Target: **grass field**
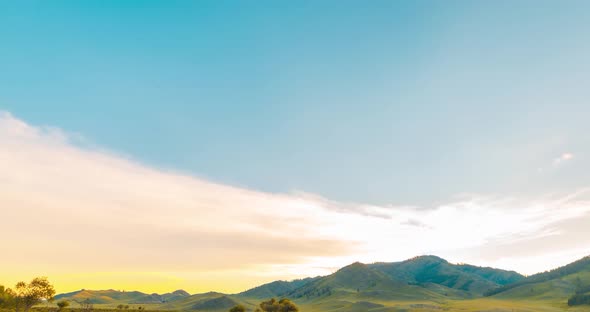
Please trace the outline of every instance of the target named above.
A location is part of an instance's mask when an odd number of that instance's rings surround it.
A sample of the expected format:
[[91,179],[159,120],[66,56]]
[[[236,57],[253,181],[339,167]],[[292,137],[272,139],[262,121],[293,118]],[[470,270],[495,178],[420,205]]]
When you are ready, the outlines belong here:
[[384,301],[359,304],[344,301],[310,304],[300,304],[301,311],[316,312],[359,312],[363,311],[380,312],[407,311],[405,312],[432,311],[450,311],[479,312],[546,312],[569,311],[573,312],[590,311],[590,306],[568,307],[565,302],[545,301],[515,300],[511,300],[480,298],[481,299],[459,300],[451,300],[439,303],[434,303],[430,301],[398,301],[390,302]]
[[[575,312],[590,311],[590,306],[568,307],[566,302],[553,300],[528,300],[485,298],[458,300],[448,300],[439,302],[414,300],[410,301],[389,301],[385,300],[357,301],[352,298],[342,298],[335,300],[317,301],[309,302],[301,301],[297,302],[301,312],[414,312],[437,311],[480,312],[551,312],[564,311]],[[164,309],[160,304],[145,304],[141,305],[130,305],[128,310],[123,311],[135,312],[144,310],[169,312],[180,311],[185,311],[185,309]],[[122,312],[114,306],[107,304],[94,304],[92,310],[103,312]],[[32,312],[57,312],[57,307],[35,307]],[[241,300],[249,310],[253,311],[258,300]],[[90,312],[74,306],[63,310],[62,312]],[[227,308],[207,310],[209,312],[226,312]],[[0,312],[15,312],[11,310],[0,310]],[[190,311],[200,311],[192,309]]]

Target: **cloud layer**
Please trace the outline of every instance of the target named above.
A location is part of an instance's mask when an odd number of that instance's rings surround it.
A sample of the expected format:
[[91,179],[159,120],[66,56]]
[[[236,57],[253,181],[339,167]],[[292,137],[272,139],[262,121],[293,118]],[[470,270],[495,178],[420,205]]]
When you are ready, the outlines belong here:
[[3,244],[3,256],[0,260],[0,272],[8,277],[8,283],[40,274],[53,276],[60,291],[82,288],[119,287],[151,291],[184,288],[194,292],[207,290],[236,291],[270,280],[329,273],[338,267],[358,260],[367,262],[400,260],[420,254],[434,253],[452,260],[487,265],[496,265],[529,273],[565,263],[590,252],[590,232],[585,225],[590,221],[590,204],[586,190],[573,190],[570,194],[524,199],[470,195],[436,207],[384,206],[336,202],[308,193],[272,194],[217,184],[180,173],[153,168],[115,154],[77,144],[74,137],[56,128],[32,126],[5,112],[0,114],[0,204],[3,234],[9,238]]

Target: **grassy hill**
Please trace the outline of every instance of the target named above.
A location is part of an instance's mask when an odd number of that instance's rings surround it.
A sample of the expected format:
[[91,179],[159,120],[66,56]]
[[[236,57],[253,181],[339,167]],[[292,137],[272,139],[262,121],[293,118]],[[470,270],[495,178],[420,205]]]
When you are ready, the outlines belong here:
[[79,302],[88,299],[99,308],[114,307],[118,304],[140,304],[149,310],[161,310],[222,312],[237,304],[243,304],[249,311],[253,311],[259,302],[273,297],[278,298],[284,297],[292,299],[305,312],[356,312],[365,311],[378,312],[401,311],[458,311],[519,312],[590,311],[590,280],[590,257],[586,257],[566,266],[531,276],[526,278],[515,272],[462,264],[453,264],[436,256],[420,256],[402,262],[366,264],[354,263],[326,276],[290,281],[277,281],[262,285],[235,295],[212,292],[191,295],[181,290],[164,294],[147,294],[135,291],[127,292],[108,290],[95,291],[85,290],[59,295],[55,298]]
[[204,311],[215,311],[220,310],[227,311],[232,307],[238,304],[240,302],[233,299],[228,296],[222,296],[214,298],[208,299],[195,303],[191,308],[191,310]]
[[121,304],[132,303],[149,295],[138,291],[119,291],[111,289],[107,290],[87,290],[83,289],[78,291],[56,295],[54,299],[59,300],[63,299],[68,301],[80,303],[86,300],[93,304]]
[[322,277],[295,290],[289,293],[288,296],[294,298],[301,298],[310,299],[335,295],[342,293],[357,293],[370,291],[385,290],[399,287],[404,284],[395,281],[386,275],[378,271],[371,269],[366,265],[358,262],[343,268],[328,276]]
[[573,300],[572,303],[577,304],[585,304],[590,303],[590,257],[586,257],[577,261],[562,267],[546,272],[536,274],[514,283],[509,284],[489,292],[485,295],[492,296],[495,298],[509,300],[529,300],[563,302],[577,295],[577,300]]
[[190,296],[190,294],[183,290],[177,290],[171,293],[159,294],[155,293],[141,297],[130,303],[133,304],[155,304],[162,303],[171,302]]
[[248,290],[238,294],[238,295],[242,297],[255,298],[265,299],[275,297],[279,297],[284,296],[289,293],[309,283],[319,279],[319,276],[314,278],[309,278],[301,279],[290,281],[276,281],[259,286]]
[[440,303],[444,301],[445,297],[426,288],[413,285],[409,285],[405,282],[394,278],[365,264],[359,263],[354,263],[339,270],[332,274],[318,279],[291,292],[287,296],[303,306],[305,310],[316,311],[383,311],[394,302],[409,302],[423,304]]
[[[522,280],[525,277],[515,272],[489,268],[485,268],[469,265],[458,265],[452,264],[441,258],[434,256],[420,256],[405,261],[392,263],[380,263],[372,264],[371,267],[384,273],[398,280],[407,282],[408,284],[417,285],[436,290],[437,292],[441,292],[467,298],[480,296],[489,291],[504,285]],[[442,288],[431,285],[443,286]]]

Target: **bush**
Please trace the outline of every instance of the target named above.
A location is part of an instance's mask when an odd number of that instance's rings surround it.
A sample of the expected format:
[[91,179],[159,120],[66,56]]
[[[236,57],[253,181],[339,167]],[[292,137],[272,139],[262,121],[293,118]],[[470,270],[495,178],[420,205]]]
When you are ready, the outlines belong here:
[[239,305],[237,305],[233,307],[228,311],[231,312],[244,312],[246,311],[244,307],[245,306]]
[[60,311],[69,306],[71,304],[66,300],[62,300],[57,302],[57,305]]

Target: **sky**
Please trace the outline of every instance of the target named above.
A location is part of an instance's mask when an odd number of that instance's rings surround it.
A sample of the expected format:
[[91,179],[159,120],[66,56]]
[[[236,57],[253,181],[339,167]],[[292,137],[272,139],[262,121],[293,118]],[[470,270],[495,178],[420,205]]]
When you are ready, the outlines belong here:
[[400,261],[420,254],[435,254],[449,260],[496,267],[530,274],[563,265],[590,254],[590,162],[588,74],[590,70],[590,4],[585,1],[282,1],[145,1],[3,1],[0,5],[0,227],[5,236],[0,259],[0,283],[8,285],[40,275],[48,276],[59,291],[108,288],[164,292],[182,288],[193,293],[211,290],[237,292],[268,281],[327,274],[351,262]]

